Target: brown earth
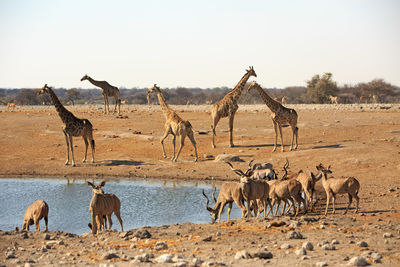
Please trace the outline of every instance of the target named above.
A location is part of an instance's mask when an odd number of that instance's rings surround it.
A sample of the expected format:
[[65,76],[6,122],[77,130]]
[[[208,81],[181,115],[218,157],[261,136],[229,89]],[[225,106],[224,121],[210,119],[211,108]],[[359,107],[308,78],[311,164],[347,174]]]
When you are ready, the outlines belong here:
[[[8,266],[21,265],[30,260],[32,265],[44,265],[108,263],[120,265],[138,264],[149,265],[153,263],[139,263],[138,255],[146,254],[154,264],[158,255],[170,253],[183,257],[175,260],[177,266],[185,262],[193,266],[193,259],[200,259],[210,263],[247,266],[264,264],[314,266],[318,262],[325,262],[330,266],[346,265],[353,256],[364,256],[370,264],[377,258],[375,251],[382,256],[382,266],[400,265],[400,200],[399,164],[400,144],[400,105],[293,105],[299,115],[299,147],[296,151],[272,153],[274,134],[268,110],[264,105],[241,106],[235,118],[234,141],[236,147],[228,148],[228,119],[222,119],[217,128],[216,150],[211,147],[209,106],[172,106],[185,119],[190,120],[194,130],[204,133],[195,135],[199,153],[199,162],[193,163],[193,149],[188,139],[177,163],[163,158],[159,139],[163,133],[164,118],[158,106],[123,106],[121,117],[103,114],[101,106],[88,106],[68,107],[77,117],[90,119],[95,129],[96,151],[95,163],[82,163],[84,144],[81,138],[74,138],[76,167],[65,166],[66,152],[65,140],[61,130],[61,121],[53,107],[17,107],[14,112],[7,112],[4,107],[0,115],[0,177],[39,177],[104,179],[119,177],[138,178],[143,177],[218,182],[238,179],[226,164],[207,158],[226,153],[240,156],[245,162],[233,162],[235,167],[245,169],[250,159],[260,162],[271,162],[282,173],[281,168],[287,157],[290,163],[290,171],[296,172],[300,169],[314,171],[317,164],[331,165],[334,177],[355,176],[360,182],[360,213],[342,215],[347,199],[344,195],[337,198],[337,214],[324,217],[321,211],[325,204],[321,201],[316,213],[294,219],[289,217],[265,218],[244,220],[236,219],[229,223],[196,225],[188,223],[161,227],[146,228],[153,236],[149,239],[139,239],[131,235],[112,232],[100,234],[96,237],[89,235],[78,237],[58,232],[50,232],[49,237],[55,241],[47,245],[42,233],[29,233],[27,238],[16,232],[0,232],[0,263]],[[308,251],[306,256],[296,255],[295,251],[307,240],[314,245],[314,250]],[[335,239],[340,243],[334,245],[337,250],[326,250],[330,245],[317,246],[324,241],[330,242]],[[247,259],[235,259],[236,252],[246,250],[251,254]],[[303,235],[304,239],[291,239],[287,236],[293,229]],[[112,251],[119,257],[111,260],[102,259],[103,254]],[[159,240],[169,245],[167,249],[155,250],[155,244]],[[284,142],[288,145],[291,137],[289,128],[284,128]],[[168,157],[172,154],[171,136],[165,142]],[[260,251],[272,253],[273,259],[259,259]],[[358,241],[366,241],[369,247],[358,247]],[[15,258],[5,259],[13,250]],[[323,197],[319,181],[316,188]],[[285,249],[281,244],[293,246]]]

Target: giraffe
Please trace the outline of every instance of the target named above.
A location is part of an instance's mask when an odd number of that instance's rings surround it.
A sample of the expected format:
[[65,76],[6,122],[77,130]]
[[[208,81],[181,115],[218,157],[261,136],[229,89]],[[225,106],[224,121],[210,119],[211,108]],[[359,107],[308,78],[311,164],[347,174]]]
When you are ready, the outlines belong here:
[[[192,126],[189,121],[186,121],[179,117],[176,112],[169,107],[165,100],[159,87],[155,83],[147,92],[148,100],[151,93],[156,93],[163,113],[166,119],[165,128],[165,132],[160,142],[161,142],[163,153],[163,157],[165,158],[167,157],[164,146],[164,141],[169,134],[173,134],[173,141],[172,139],[173,147],[173,157],[170,159],[175,162],[176,162],[183,147],[186,136],[188,136],[194,148],[195,152],[195,157],[194,161],[196,162],[198,159],[196,144],[193,131]],[[175,157],[175,141],[177,136],[180,136],[180,146],[177,154]]]
[[254,88],[258,91],[259,95],[272,112],[271,117],[274,126],[275,134],[275,142],[273,152],[275,152],[277,147],[278,127],[281,139],[281,149],[283,153],[284,151],[283,141],[282,134],[282,124],[289,123],[292,129],[292,133],[291,150],[293,150],[294,137],[296,137],[296,141],[295,150],[298,146],[298,135],[297,118],[298,120],[297,112],[293,109],[287,108],[283,106],[278,102],[274,101],[262,88],[258,83],[252,82],[248,88],[248,92]]
[[101,88],[101,92],[104,98],[104,114],[110,113],[109,112],[109,106],[108,97],[114,97],[115,101],[115,107],[113,113],[114,114],[116,110],[118,104],[118,115],[120,115],[120,103],[121,105],[120,98],[120,92],[118,88],[109,84],[107,81],[97,81],[93,79],[86,74],[86,75],[81,78],[81,81],[87,80],[94,85]]
[[234,147],[232,134],[233,132],[233,126],[234,118],[235,114],[238,109],[238,105],[237,103],[240,96],[248,79],[252,76],[257,77],[257,76],[252,66],[251,65],[244,75],[235,87],[224,96],[221,100],[214,104],[211,108],[211,113],[212,123],[211,127],[213,135],[212,138],[212,148],[216,148],[214,139],[216,134],[216,127],[218,123],[221,118],[229,117],[230,144],[230,147]]
[[92,152],[92,163],[94,163],[94,158],[95,142],[93,138],[93,130],[92,125],[89,120],[76,118],[73,114],[64,107],[52,89],[45,84],[41,89],[39,89],[38,95],[42,94],[47,93],[49,94],[58,113],[63,123],[64,123],[63,132],[64,133],[67,146],[67,159],[65,165],[69,165],[69,150],[71,150],[72,160],[72,167],[76,166],[75,164],[73,148],[73,137],[77,137],[82,136],[85,144],[85,152],[83,162],[86,162],[87,151],[88,147],[88,141],[90,141],[91,148]]

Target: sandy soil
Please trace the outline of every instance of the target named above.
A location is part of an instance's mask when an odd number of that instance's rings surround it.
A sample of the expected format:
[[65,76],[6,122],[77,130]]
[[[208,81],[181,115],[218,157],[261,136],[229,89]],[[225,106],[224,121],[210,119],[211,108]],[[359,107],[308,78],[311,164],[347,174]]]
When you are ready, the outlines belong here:
[[[202,259],[204,265],[215,263],[244,266],[270,264],[285,266],[290,264],[312,266],[324,262],[331,266],[346,265],[356,256],[364,257],[368,263],[379,262],[384,266],[400,265],[400,200],[399,164],[400,144],[400,105],[293,105],[299,115],[299,147],[297,151],[279,152],[272,153],[274,133],[268,110],[264,105],[241,106],[235,118],[234,141],[236,147],[228,148],[228,119],[222,119],[217,128],[216,150],[211,147],[209,106],[171,106],[185,119],[190,120],[195,131],[199,154],[199,162],[193,163],[193,149],[188,139],[177,163],[163,158],[159,141],[164,129],[164,118],[158,106],[122,106],[122,117],[103,114],[101,106],[86,106],[68,107],[77,117],[89,119],[95,127],[96,153],[95,163],[82,163],[84,144],[80,137],[74,139],[76,167],[65,166],[66,148],[61,122],[53,106],[43,107],[17,107],[14,112],[8,112],[2,107],[0,115],[0,177],[45,177],[102,179],[112,177],[139,177],[210,181],[218,182],[238,179],[225,164],[212,160],[219,154],[231,154],[239,156],[245,162],[233,162],[235,167],[245,169],[249,160],[254,158],[256,162],[271,162],[280,170],[287,157],[293,173],[301,169],[314,171],[317,164],[331,165],[334,177],[355,176],[360,182],[361,213],[342,215],[348,197],[339,196],[337,200],[338,214],[324,217],[319,206],[316,213],[297,218],[283,217],[264,219],[234,220],[230,223],[197,225],[188,223],[161,227],[145,228],[152,234],[151,238],[140,239],[135,230],[122,234],[114,232],[101,234],[96,237],[89,235],[78,237],[67,233],[51,232],[45,237],[43,233],[0,232],[0,263],[8,266],[21,265],[30,261],[32,265],[88,264],[109,263],[120,265],[138,264],[149,265],[157,263],[161,254],[174,254],[173,265],[199,265]],[[296,251],[307,241],[314,245],[314,249],[301,256]],[[284,128],[284,143],[288,145],[291,137],[289,128]],[[171,136],[165,142],[168,156],[172,154]],[[290,234],[293,230],[302,234],[303,239],[291,239]],[[115,258],[108,260],[105,254],[114,252]],[[368,243],[368,247],[359,247],[360,240]],[[156,242],[164,242],[168,247],[156,246]],[[320,181],[316,187],[323,197]],[[336,249],[332,251],[332,240],[337,240],[338,244],[333,244]]]

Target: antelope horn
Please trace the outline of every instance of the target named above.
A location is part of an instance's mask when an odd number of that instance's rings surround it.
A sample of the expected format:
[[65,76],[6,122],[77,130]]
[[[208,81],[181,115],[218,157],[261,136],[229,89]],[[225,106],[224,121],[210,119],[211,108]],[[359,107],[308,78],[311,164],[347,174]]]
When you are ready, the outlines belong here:
[[208,206],[209,202],[209,200],[207,196],[204,191],[204,190],[203,188],[202,193],[207,200],[206,203],[206,209],[211,212],[212,211],[214,210]]
[[242,170],[238,169],[234,169],[231,163],[230,162],[226,162],[237,175],[241,176],[245,176],[245,175]]
[[214,188],[214,190],[212,194],[212,196],[215,204],[217,201],[215,196],[216,190],[216,188]]
[[249,163],[248,167],[249,165],[249,168],[251,168],[251,165],[254,160],[253,158]]
[[286,160],[285,164],[283,168],[285,169],[289,167],[289,162],[287,158],[286,159]]

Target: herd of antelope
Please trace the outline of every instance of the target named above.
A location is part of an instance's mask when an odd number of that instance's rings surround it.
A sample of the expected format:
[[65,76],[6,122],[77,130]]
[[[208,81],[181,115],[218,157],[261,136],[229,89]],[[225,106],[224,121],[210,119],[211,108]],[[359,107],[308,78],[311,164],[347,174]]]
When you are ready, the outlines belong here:
[[[227,221],[229,221],[233,201],[242,211],[242,218],[252,216],[251,210],[257,218],[263,211],[266,218],[271,212],[273,216],[277,216],[281,200],[284,204],[281,215],[287,215],[292,207],[295,209],[294,217],[298,215],[302,203],[303,205],[304,213],[313,210],[313,201],[315,194],[315,185],[322,177],[322,185],[325,191],[327,201],[324,215],[327,216],[329,203],[332,197],[333,208],[332,213],[335,214],[335,203],[336,195],[341,194],[348,194],[348,205],[345,211],[346,214],[352,202],[353,197],[356,201],[356,208],[355,212],[358,212],[359,204],[359,199],[358,194],[360,187],[358,180],[353,177],[334,179],[327,176],[332,173],[330,166],[326,168],[320,163],[316,168],[318,172],[315,174],[312,172],[307,173],[302,171],[292,175],[288,175],[289,162],[287,160],[284,166],[284,174],[280,179],[270,163],[264,164],[255,164],[251,167],[253,159],[249,164],[249,168],[244,172],[242,170],[234,168],[231,163],[227,163],[230,167],[241,179],[237,182],[227,182],[222,184],[217,200],[215,197],[215,189],[212,195],[214,203],[213,207],[209,207],[209,199],[203,190],[203,194],[206,199],[206,208],[209,212],[213,223],[221,220],[221,214],[227,204],[229,205]],[[305,199],[301,196],[304,192]],[[289,205],[287,211],[285,205]],[[275,212],[272,211],[276,205]]]

